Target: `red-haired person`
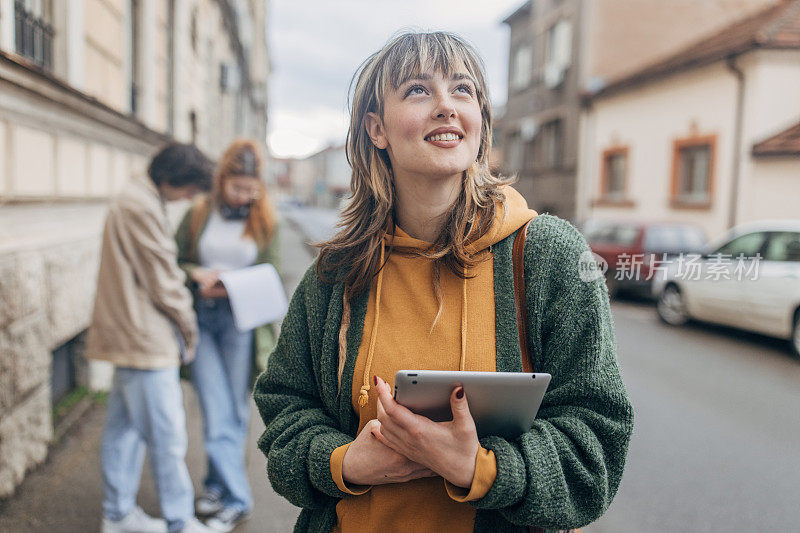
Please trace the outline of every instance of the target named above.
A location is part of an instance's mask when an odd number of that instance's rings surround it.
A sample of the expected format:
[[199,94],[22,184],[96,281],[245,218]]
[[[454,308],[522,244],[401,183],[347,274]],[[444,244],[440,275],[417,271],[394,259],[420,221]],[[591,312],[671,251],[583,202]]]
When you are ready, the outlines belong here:
[[245,440],[248,432],[250,384],[255,359],[262,368],[275,341],[270,324],[244,333],[236,329],[226,289],[219,282],[220,273],[262,263],[277,263],[276,217],[261,176],[262,161],[257,145],[249,139],[238,139],[228,147],[217,166],[211,195],[200,198],[187,212],[176,234],[179,251],[179,263],[192,281],[200,333],[197,354],[192,366],[192,377],[199,399],[204,420],[204,438],[208,461],[204,490],[195,503],[197,515],[208,516],[207,525],[219,531],[228,531],[247,518],[252,507],[252,498],[245,468]]

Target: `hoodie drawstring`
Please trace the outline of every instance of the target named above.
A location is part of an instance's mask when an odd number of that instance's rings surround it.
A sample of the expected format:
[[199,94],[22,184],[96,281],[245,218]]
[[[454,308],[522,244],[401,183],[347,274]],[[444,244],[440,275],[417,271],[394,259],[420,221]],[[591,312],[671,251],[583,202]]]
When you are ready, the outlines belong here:
[[380,265],[377,281],[375,311],[375,316],[370,337],[370,341],[365,368],[363,376],[362,386],[359,393],[358,404],[361,408],[365,407],[368,402],[368,392],[370,389],[369,379],[375,344],[380,312],[380,303],[382,287],[382,283],[384,268],[384,240],[381,238]]
[[465,271],[465,277],[462,281],[462,295],[461,318],[461,350],[459,368],[460,372],[465,370],[466,348],[467,317],[467,280],[466,276],[468,272],[468,268]]
[[[369,400],[370,380],[370,374],[377,334],[380,312],[380,306],[384,268],[385,247],[382,239],[380,254],[380,263],[381,267],[378,272],[375,303],[375,312],[365,367],[363,375],[362,385],[359,392],[358,405],[362,408],[366,406]],[[465,276],[462,280],[461,330],[461,339],[459,368],[460,372],[465,370],[467,339],[467,283],[468,269],[465,269]]]

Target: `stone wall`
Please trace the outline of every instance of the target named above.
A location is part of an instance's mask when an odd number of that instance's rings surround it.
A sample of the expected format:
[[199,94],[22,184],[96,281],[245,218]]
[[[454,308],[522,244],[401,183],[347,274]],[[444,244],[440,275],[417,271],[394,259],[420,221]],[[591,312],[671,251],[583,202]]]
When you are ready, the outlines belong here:
[[0,497],[9,495],[23,478],[28,468],[45,460],[52,432],[50,386],[50,367],[52,350],[87,327],[91,308],[95,273],[87,274],[97,262],[97,240],[69,243],[47,250],[29,250],[0,255],[0,298],[4,303],[0,316],[0,448]]
[[[52,352],[84,331],[89,326],[95,293],[103,224],[107,207],[106,201],[69,204],[25,204],[5,206],[0,211],[0,344],[0,499],[10,496],[29,470],[44,461],[53,434],[50,393]],[[114,367],[103,361],[87,361],[80,358],[76,363],[76,384],[92,390],[108,390]],[[168,213],[174,228],[188,206],[188,201],[169,204]]]

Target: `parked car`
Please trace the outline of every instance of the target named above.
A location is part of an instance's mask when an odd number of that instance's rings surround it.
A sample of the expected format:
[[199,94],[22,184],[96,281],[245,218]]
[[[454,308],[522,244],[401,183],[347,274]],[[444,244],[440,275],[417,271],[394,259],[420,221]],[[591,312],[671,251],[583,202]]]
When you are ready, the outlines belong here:
[[635,293],[640,296],[652,297],[652,283],[655,276],[660,270],[664,261],[684,253],[700,253],[706,245],[706,237],[701,227],[692,224],[672,222],[631,222],[590,220],[583,227],[583,232],[592,251],[603,259],[608,266],[606,273],[606,280],[610,296],[614,297],[621,292]]
[[756,222],[738,226],[711,243],[705,253],[669,265],[663,277],[656,280],[653,289],[658,298],[657,311],[662,321],[673,326],[681,325],[692,319],[725,325],[789,340],[794,353],[800,357],[800,220]]

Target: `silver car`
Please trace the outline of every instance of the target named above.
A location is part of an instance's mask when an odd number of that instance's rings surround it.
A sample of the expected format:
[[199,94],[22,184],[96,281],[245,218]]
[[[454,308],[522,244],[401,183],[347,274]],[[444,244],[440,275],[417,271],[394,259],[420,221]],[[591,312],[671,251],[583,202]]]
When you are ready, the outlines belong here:
[[652,290],[658,299],[657,312],[662,321],[670,325],[679,326],[691,319],[721,324],[789,340],[794,354],[800,357],[800,220],[755,222],[737,226],[709,245],[706,253],[685,255],[671,262],[655,277]]

